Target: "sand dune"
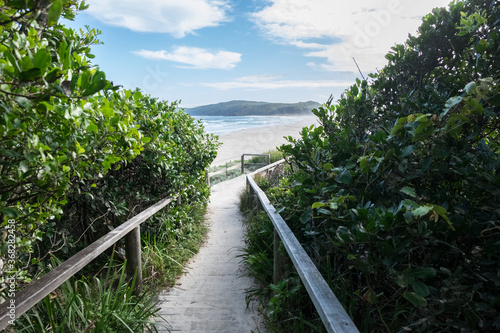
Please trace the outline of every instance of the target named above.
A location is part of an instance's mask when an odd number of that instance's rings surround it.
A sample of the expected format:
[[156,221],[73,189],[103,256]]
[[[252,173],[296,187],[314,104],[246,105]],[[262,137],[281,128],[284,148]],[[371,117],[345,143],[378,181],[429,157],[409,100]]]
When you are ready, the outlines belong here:
[[314,125],[318,125],[317,117],[312,115],[303,117],[300,121],[283,125],[278,125],[237,131],[219,136],[219,141],[223,143],[219,149],[218,154],[212,165],[222,165],[227,162],[240,159],[242,154],[257,154],[266,152],[289,142],[283,137],[290,136],[296,138],[300,137],[300,133],[303,127]]

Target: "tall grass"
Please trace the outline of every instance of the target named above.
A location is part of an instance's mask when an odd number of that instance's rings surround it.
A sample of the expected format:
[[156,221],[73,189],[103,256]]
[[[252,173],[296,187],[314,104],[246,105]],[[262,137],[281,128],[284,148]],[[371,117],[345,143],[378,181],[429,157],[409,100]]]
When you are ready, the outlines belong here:
[[241,175],[241,171],[239,167],[236,169],[230,169],[225,171],[227,172],[217,174],[210,177],[210,182],[211,186],[237,177]]
[[[274,163],[284,158],[282,152],[278,151],[277,149],[273,149],[263,153],[261,154],[269,154],[270,156],[270,163]],[[248,161],[251,163],[266,163],[267,161],[267,157],[263,156],[254,156]]]
[[103,276],[95,276],[78,280],[72,278],[64,283],[57,291],[51,294],[16,321],[15,332],[32,333],[58,332],[62,333],[85,332],[105,333],[118,332],[158,332],[157,327],[161,325],[150,321],[151,317],[157,315],[158,309],[155,300],[155,295],[150,291],[146,291],[137,296],[133,294],[136,277],[129,281],[126,276],[125,269],[126,262],[113,267],[113,260]]

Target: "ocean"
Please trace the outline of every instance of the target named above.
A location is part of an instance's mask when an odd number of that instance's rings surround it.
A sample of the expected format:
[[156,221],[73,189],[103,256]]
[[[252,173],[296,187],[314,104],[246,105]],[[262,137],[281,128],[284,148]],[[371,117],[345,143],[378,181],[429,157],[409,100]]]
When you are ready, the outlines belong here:
[[226,134],[240,130],[250,129],[252,128],[287,124],[297,122],[301,120],[302,116],[194,116],[192,117],[199,120],[203,123],[206,132],[218,135]]

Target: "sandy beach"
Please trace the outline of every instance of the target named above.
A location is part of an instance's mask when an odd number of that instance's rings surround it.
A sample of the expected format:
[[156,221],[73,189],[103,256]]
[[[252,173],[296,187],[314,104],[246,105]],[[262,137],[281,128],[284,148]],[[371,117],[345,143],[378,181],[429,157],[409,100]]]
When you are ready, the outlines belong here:
[[299,121],[282,125],[278,125],[237,131],[227,134],[219,135],[219,140],[222,144],[218,151],[217,157],[212,164],[213,166],[225,164],[227,162],[241,159],[241,154],[258,154],[266,152],[289,142],[283,137],[290,136],[296,138],[300,137],[300,133],[303,127],[314,125],[318,125],[317,117],[313,115],[302,117]]

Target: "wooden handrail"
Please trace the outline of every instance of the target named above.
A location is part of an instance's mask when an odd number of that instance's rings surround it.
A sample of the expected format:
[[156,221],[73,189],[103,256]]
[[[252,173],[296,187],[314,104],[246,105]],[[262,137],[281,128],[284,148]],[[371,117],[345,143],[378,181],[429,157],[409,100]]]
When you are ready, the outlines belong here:
[[[176,198],[168,197],[156,203],[111,231],[87,247],[76,254],[48,273],[16,293],[14,300],[15,308],[15,318],[18,318],[49,294],[70,278],[85,266],[122,238],[133,232],[135,237],[138,235],[140,224],[170,203]],[[10,299],[0,304],[0,331],[4,329],[8,326],[11,319],[9,316],[10,309],[8,307],[11,303]],[[127,256],[140,257],[140,241],[137,249],[127,249]],[[127,267],[128,272],[132,270]],[[140,266],[140,258],[138,263]]]
[[244,166],[247,165],[261,165],[264,163],[244,163],[245,156],[265,156],[267,159],[267,163],[269,166],[270,162],[270,154],[243,154],[241,157],[241,173],[244,173]]
[[[276,232],[279,236],[308,293],[327,331],[337,333],[360,333],[345,310],[314,264],[282,217],[278,214],[263,191],[259,187],[253,179],[254,175],[275,167],[285,161],[281,160],[256,171],[254,173],[247,175],[247,183],[250,188],[258,198],[261,205],[273,223]],[[275,272],[280,270],[275,267]],[[275,242],[277,241],[277,237],[275,237]]]

